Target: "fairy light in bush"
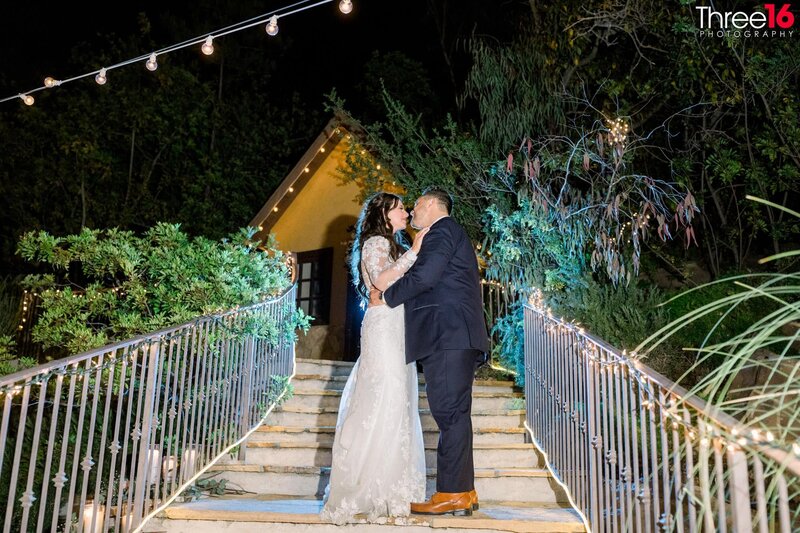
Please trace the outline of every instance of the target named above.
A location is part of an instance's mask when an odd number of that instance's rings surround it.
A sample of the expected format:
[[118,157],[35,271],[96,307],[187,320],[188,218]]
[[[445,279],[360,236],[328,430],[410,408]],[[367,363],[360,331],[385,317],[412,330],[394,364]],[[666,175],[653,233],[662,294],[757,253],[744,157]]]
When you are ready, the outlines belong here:
[[[330,3],[336,0],[300,0],[282,8],[247,19],[212,32],[206,32],[202,35],[142,55],[81,74],[60,80],[50,76],[45,79],[43,85],[30,90],[0,99],[0,104],[20,98],[28,106],[33,105],[34,101],[33,93],[43,90],[51,89],[64,84],[92,76],[98,85],[106,85],[108,71],[144,61],[147,69],[153,72],[159,66],[155,57],[175,51],[200,45],[201,53],[209,55],[213,52],[213,39],[266,24],[265,28],[268,34],[273,36],[278,33],[277,19],[295,14]],[[347,14],[353,10],[352,0],[342,0],[339,4],[340,12]]]
[[629,126],[619,117],[614,120],[608,120],[609,136],[609,142],[616,144],[624,144],[627,138]]

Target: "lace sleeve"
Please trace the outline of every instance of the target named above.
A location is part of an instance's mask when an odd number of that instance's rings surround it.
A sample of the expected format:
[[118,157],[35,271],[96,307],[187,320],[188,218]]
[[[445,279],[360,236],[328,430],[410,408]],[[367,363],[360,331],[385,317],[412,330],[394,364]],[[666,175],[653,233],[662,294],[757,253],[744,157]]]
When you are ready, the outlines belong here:
[[407,251],[393,263],[389,256],[390,244],[386,238],[375,236],[365,242],[362,249],[362,264],[369,278],[370,285],[380,290],[384,290],[402,276],[415,262],[417,255],[411,250]]

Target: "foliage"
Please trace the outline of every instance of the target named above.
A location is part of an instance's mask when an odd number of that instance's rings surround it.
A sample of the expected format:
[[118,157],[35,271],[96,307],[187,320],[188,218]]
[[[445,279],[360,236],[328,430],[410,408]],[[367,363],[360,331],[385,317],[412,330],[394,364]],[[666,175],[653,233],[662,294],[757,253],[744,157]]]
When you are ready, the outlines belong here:
[[588,332],[621,349],[632,350],[655,329],[667,323],[669,314],[660,305],[664,299],[663,293],[658,289],[641,281],[635,281],[625,286],[615,287],[609,284],[599,283],[590,277],[579,289],[551,295],[547,303],[554,312],[583,324]]
[[421,63],[412,59],[402,52],[395,51],[384,53],[375,50],[364,67],[363,77],[356,88],[360,96],[363,116],[372,120],[384,115],[385,109],[383,94],[394,94],[404,107],[422,118],[432,117],[439,108],[437,95],[431,86],[430,80],[424,67]]
[[465,95],[476,101],[481,118],[480,129],[480,139],[495,150],[502,152],[520,138],[556,133],[565,121],[565,110],[560,95],[560,86],[550,49],[535,45],[541,37],[527,25],[507,46],[497,46],[495,40],[488,38],[474,38],[467,42],[473,59],[473,66],[466,78]]
[[[707,400],[711,407],[728,414],[742,422],[747,431],[754,429],[775,436],[775,446],[791,452],[791,446],[800,439],[800,399],[794,386],[800,369],[800,353],[798,349],[800,310],[797,304],[800,291],[800,272],[784,273],[744,274],[717,281],[704,288],[709,289],[714,285],[732,286],[736,289],[700,307],[689,311],[658,330],[642,342],[636,350],[647,354],[685,329],[704,322],[712,324],[703,342],[697,347],[684,348],[696,354],[694,368],[702,367],[703,371],[698,381],[690,386],[690,392]],[[736,317],[743,306],[759,312],[758,317],[741,332]],[[786,212],[800,218],[800,214],[770,203],[772,208]],[[797,250],[786,255],[800,255]],[[752,198],[762,204],[766,201]]]
[[496,320],[490,334],[497,336],[499,341],[493,348],[492,358],[500,362],[502,366],[516,372],[514,379],[517,385],[523,386],[525,378],[524,339],[523,300],[514,303],[510,308],[508,314]]
[[[502,191],[517,198],[507,222],[495,216],[489,216],[492,227],[502,227],[504,222],[513,226],[526,225],[544,232],[551,231],[559,235],[549,239],[560,241],[560,253],[571,257],[576,265],[583,266],[583,255],[591,253],[589,263],[593,271],[601,269],[613,283],[628,282],[638,273],[643,242],[655,232],[662,241],[670,240],[680,230],[684,230],[687,247],[694,237],[692,222],[697,209],[693,195],[672,182],[660,180],[636,171],[636,157],[639,147],[648,141],[631,136],[623,119],[619,118],[602,125],[597,121],[585,129],[577,126],[572,133],[524,140],[518,149],[509,153],[506,161],[494,165],[484,188]],[[517,274],[508,270],[509,266],[504,253],[494,257],[500,265],[494,271],[502,281],[509,281]],[[556,259],[557,264],[565,263],[563,259]],[[676,226],[670,231],[670,221]]]
[[21,292],[18,285],[18,279],[10,276],[0,278],[0,335],[12,335],[16,333],[20,319],[21,305]]
[[396,190],[399,185],[412,198],[419,195],[424,189],[434,185],[447,189],[455,198],[453,215],[475,240],[479,238],[481,213],[485,205],[485,196],[478,185],[487,169],[486,161],[490,160],[483,145],[473,136],[460,130],[450,116],[440,128],[427,129],[423,124],[420,116],[412,115],[400,101],[384,91],[382,95],[386,111],[385,121],[366,125],[344,110],[344,102],[334,92],[329,95],[328,109],[337,113],[348,130],[357,134],[358,143],[350,143],[344,165],[338,169],[340,179],[357,183],[362,191],[362,199],[379,190]]
[[[42,312],[33,330],[34,339],[47,347],[61,347],[71,354],[187,321],[201,315],[212,314],[261,301],[282,291],[289,285],[288,268],[282,254],[269,242],[267,251],[259,250],[259,242],[252,240],[256,228],[246,228],[219,242],[200,237],[191,238],[176,225],[159,223],[140,236],[128,231],[86,229],[75,235],[56,237],[42,231],[25,233],[18,246],[18,252],[25,260],[45,264],[52,273],[28,275],[23,284],[40,295]],[[258,322],[246,326],[266,335],[270,330],[277,335],[274,324]],[[307,321],[300,311],[286,328],[290,332]]]

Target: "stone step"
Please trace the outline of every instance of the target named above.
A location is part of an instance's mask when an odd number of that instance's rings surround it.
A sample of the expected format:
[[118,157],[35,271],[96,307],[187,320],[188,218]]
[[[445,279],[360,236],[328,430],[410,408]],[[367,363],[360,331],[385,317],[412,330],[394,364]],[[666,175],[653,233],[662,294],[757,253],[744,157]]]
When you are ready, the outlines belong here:
[[[309,442],[332,443],[335,431],[335,426],[313,427],[272,426],[263,425],[254,432],[250,438],[251,442],[259,441],[282,442],[288,441],[295,442]],[[513,428],[473,428],[473,444],[503,444],[524,443],[526,430],[522,427]],[[422,432],[426,444],[435,446],[438,441],[439,435],[438,429],[429,429]]]
[[[246,464],[281,466],[330,466],[332,462],[332,443],[298,442],[248,442],[246,454]],[[475,468],[501,468],[524,467],[535,468],[544,466],[542,459],[532,444],[521,443],[517,444],[473,444]],[[437,463],[436,444],[426,446],[425,453],[426,465],[430,468],[435,468]]]
[[[294,496],[321,496],[328,482],[330,468],[319,466],[267,466],[247,464],[214,465],[209,469],[208,473],[218,473],[218,478],[225,479],[233,486],[255,493],[274,492]],[[547,503],[567,503],[566,495],[551,477],[547,470],[538,468],[475,468],[475,483],[476,489],[482,499],[500,501],[512,494],[516,500],[528,502]],[[435,469],[428,469],[426,492],[431,495],[435,490]]]
[[[473,399],[472,406],[473,410],[492,409],[517,409],[524,408],[524,397],[523,393],[507,392],[473,392]],[[338,407],[341,400],[342,392],[335,390],[295,390],[293,398],[285,405],[308,407]],[[427,392],[419,392],[419,407],[425,409],[429,409]]]
[[[296,391],[305,390],[336,390],[341,391],[345,385],[349,375],[349,371],[346,375],[329,376],[314,374],[298,374],[293,377],[292,382]],[[473,384],[473,392],[521,392],[521,389],[515,386],[513,381],[476,380]],[[420,391],[425,391],[425,386],[424,377],[420,374]]]
[[318,375],[326,377],[337,376],[348,376],[354,366],[354,362],[304,359],[296,358],[295,374],[309,374]]
[[251,533],[263,531],[298,533],[336,533],[344,530],[362,533],[391,533],[395,531],[405,533],[429,533],[433,530],[441,530],[447,533],[492,533],[503,532],[526,533],[575,533],[585,531],[579,516],[573,509],[552,505],[519,502],[493,502],[482,500],[480,509],[470,517],[412,515],[398,520],[388,519],[385,524],[352,524],[345,526],[337,526],[322,521],[319,516],[323,503],[318,499],[302,499],[283,496],[257,495],[239,498],[209,499],[173,505],[145,526],[144,532],[193,533],[216,533],[220,531],[231,533]]
[[[335,426],[339,407],[308,408],[304,407],[293,407],[288,403],[275,410],[268,418],[266,424],[274,426],[293,426],[310,427]],[[507,410],[503,409],[483,410],[473,409],[472,414],[473,428],[497,428],[522,427],[525,419],[525,410]],[[438,428],[428,409],[419,409],[423,430]]]

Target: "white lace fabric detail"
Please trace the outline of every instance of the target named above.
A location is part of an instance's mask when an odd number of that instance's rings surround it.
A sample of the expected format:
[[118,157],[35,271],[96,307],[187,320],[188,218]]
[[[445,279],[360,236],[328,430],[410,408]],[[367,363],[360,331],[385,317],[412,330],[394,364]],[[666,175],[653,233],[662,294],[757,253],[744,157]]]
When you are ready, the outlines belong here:
[[361,263],[362,276],[368,289],[375,288],[384,290],[402,276],[416,261],[417,255],[413,250],[409,249],[394,262],[390,256],[390,241],[384,237],[374,236],[366,240],[362,246]]
[[[426,475],[423,437],[418,408],[418,386],[416,364],[405,364],[405,330],[403,305],[393,308],[383,305],[368,308],[362,324],[361,355],[347,380],[340,403],[333,446],[330,481],[326,489],[321,517],[336,524],[354,523],[366,520],[373,523],[385,523],[388,517],[407,517],[410,513],[410,502],[425,500]],[[413,263],[416,257],[407,253],[395,262],[388,257],[389,243],[385,238],[375,237],[365,242],[362,257],[362,270],[367,269],[374,280],[389,269],[391,282],[399,278]]]

